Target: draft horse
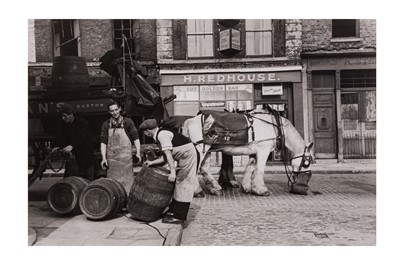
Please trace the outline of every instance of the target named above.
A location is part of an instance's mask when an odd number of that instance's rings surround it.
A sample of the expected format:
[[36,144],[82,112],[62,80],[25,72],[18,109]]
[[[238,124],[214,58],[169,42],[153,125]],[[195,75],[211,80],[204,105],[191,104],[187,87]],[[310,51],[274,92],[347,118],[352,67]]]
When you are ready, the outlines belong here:
[[[209,127],[212,122],[204,118],[204,114],[200,114],[192,118],[185,120],[182,127],[182,134],[190,138],[193,143],[197,143],[196,147],[200,154],[200,167],[199,172],[202,176],[211,194],[220,195],[222,189],[218,182],[212,175],[210,171],[210,151],[220,151],[224,154],[231,155],[252,155],[250,159],[243,177],[239,182],[239,186],[247,193],[251,193],[261,196],[269,196],[270,193],[264,181],[264,170],[269,153],[274,150],[280,131],[284,138],[284,145],[290,150],[293,155],[290,160],[290,165],[292,168],[290,172],[289,181],[293,185],[301,179],[306,184],[311,177],[311,163],[312,157],[310,151],[313,143],[306,143],[292,124],[291,122],[283,117],[278,117],[279,121],[271,114],[264,112],[250,112],[248,117],[252,117],[251,121],[247,117],[247,130],[252,130],[255,134],[248,134],[248,142],[242,145],[230,145],[214,143],[208,144],[203,142],[203,129]],[[295,193],[300,191],[292,186],[292,191]],[[306,194],[306,189],[304,189],[298,194]],[[306,172],[306,178],[298,178],[303,176]]]

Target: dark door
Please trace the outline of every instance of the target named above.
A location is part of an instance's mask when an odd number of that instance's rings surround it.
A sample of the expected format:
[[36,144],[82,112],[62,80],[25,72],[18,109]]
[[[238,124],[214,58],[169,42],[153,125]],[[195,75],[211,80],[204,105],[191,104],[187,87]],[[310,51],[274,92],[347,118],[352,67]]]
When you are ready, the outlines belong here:
[[320,91],[321,90],[313,90],[313,104],[314,130],[315,148],[315,152],[316,158],[336,158],[337,152],[336,124],[335,113],[336,115],[335,106],[335,94],[333,88],[329,90],[325,89]]

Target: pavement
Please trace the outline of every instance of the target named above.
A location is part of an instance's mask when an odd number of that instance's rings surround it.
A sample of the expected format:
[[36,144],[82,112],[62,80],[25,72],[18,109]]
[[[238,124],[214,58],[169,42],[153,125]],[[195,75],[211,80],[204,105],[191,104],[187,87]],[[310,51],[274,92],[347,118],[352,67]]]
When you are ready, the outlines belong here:
[[[47,203],[46,199],[48,189],[56,182],[62,178],[61,173],[55,174],[50,171],[46,171],[44,176],[41,180],[37,180],[28,190],[28,245],[31,246],[180,246],[184,229],[184,225],[169,224],[164,224],[159,220],[152,223],[145,223],[131,219],[129,213],[121,213],[112,219],[105,221],[90,221],[82,214],[71,217],[63,217],[52,212]],[[342,163],[338,163],[337,160],[317,160],[312,166],[312,174],[366,173],[376,173],[376,159],[369,159],[367,160],[346,160]],[[282,164],[266,165],[265,174],[281,174],[286,172]],[[244,172],[244,167],[234,167],[234,172],[238,174]],[[216,174],[220,169],[216,167],[211,167],[211,173]],[[135,172],[141,170],[136,167]]]

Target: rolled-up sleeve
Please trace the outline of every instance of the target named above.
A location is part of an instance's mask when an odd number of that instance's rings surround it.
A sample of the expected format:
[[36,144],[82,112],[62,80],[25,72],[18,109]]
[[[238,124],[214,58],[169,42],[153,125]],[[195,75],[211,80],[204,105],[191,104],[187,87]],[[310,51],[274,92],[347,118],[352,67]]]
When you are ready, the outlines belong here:
[[138,131],[134,123],[130,118],[126,118],[125,121],[125,130],[130,139],[132,143],[136,140],[140,138],[139,137]]

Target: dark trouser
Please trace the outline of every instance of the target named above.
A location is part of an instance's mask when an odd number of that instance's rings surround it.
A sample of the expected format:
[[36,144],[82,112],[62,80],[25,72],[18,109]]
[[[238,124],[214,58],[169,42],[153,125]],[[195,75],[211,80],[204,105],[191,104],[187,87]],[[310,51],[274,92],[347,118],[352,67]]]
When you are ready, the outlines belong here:
[[190,205],[190,202],[180,202],[173,199],[169,206],[169,208],[168,212],[173,213],[172,217],[182,220],[186,220]]

